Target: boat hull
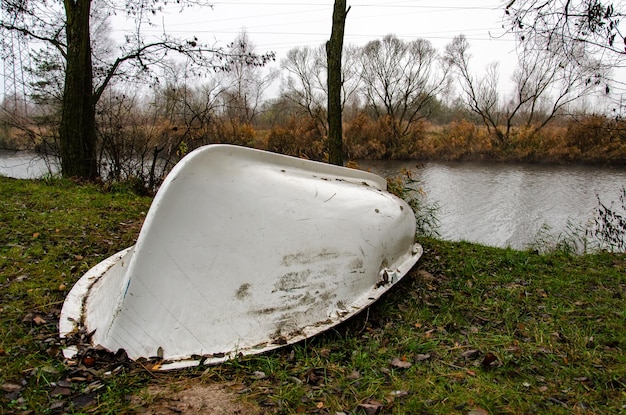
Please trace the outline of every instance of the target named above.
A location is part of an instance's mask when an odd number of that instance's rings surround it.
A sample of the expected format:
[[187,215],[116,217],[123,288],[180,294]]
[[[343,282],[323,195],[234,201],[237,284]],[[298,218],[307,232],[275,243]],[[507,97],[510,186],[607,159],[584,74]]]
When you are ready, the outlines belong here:
[[67,297],[61,314],[60,329],[62,337],[80,328],[93,333],[91,341],[112,351],[124,349],[131,358],[158,356],[169,362],[163,368],[174,368],[203,363],[217,363],[241,354],[260,353],[313,336],[349,318],[371,304],[403,277],[421,256],[421,247],[414,243],[415,227],[414,214],[407,203],[385,191],[386,181],[373,174],[236,146],[212,145],[193,151],[173,169],[156,195],[135,245],[116,254],[97,265],[81,278]]

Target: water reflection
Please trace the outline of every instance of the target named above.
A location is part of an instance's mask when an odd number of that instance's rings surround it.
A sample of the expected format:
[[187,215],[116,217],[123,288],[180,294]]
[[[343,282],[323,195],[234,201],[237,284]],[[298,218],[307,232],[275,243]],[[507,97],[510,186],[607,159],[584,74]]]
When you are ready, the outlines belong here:
[[21,179],[29,179],[40,178],[51,174],[55,174],[60,171],[59,167],[53,160],[49,164],[40,156],[35,153],[23,151],[12,151],[0,150],[0,175]]
[[410,169],[413,175],[420,180],[430,202],[437,202],[441,207],[439,218],[441,223],[440,234],[444,239],[469,241],[494,246],[522,249],[535,240],[542,227],[547,226],[554,237],[571,232],[572,227],[586,227],[593,221],[598,204],[596,194],[606,203],[617,200],[621,189],[626,185],[626,170],[585,166],[567,166],[517,165],[462,163],[428,163],[417,169],[415,163],[402,162],[360,162],[361,167],[370,169],[374,172],[387,176],[399,173],[402,168]]

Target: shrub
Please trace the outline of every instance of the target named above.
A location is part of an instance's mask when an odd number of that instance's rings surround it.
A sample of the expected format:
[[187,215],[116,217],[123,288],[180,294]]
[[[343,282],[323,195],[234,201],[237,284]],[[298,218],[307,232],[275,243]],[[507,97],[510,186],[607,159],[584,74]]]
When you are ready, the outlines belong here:
[[590,232],[600,243],[602,249],[617,252],[626,252],[626,188],[622,188],[619,198],[620,207],[616,207],[612,204],[609,206],[605,204],[597,196],[599,206],[596,213],[595,226]]
[[620,120],[612,120],[606,117],[594,115],[569,123],[567,130],[567,138],[573,154],[577,160],[588,162],[604,162],[623,163],[626,159],[626,143],[623,137],[624,122]]
[[442,158],[449,160],[482,160],[487,155],[492,152],[492,145],[489,135],[485,129],[473,123],[465,120],[451,122],[449,126],[443,128],[441,136],[440,146],[438,152]]
[[404,170],[401,175],[387,179],[388,191],[405,200],[413,210],[416,218],[416,236],[421,237],[440,237],[438,230],[439,224],[437,214],[440,208],[438,204],[428,204],[426,200],[426,194],[423,189],[419,180],[413,178],[409,170]]
[[516,128],[512,131],[508,157],[516,161],[523,161],[534,162],[550,160],[551,161],[565,161],[570,159],[571,155],[571,150],[566,139],[566,129],[563,127],[553,126],[545,127],[536,132],[536,126],[529,126]]
[[268,135],[266,147],[269,151],[316,160],[323,160],[325,157],[326,144],[315,124],[313,120],[308,119],[300,120],[292,117],[285,127],[273,127]]
[[381,158],[385,152],[385,146],[381,139],[380,132],[376,123],[373,119],[361,111],[349,122],[345,123],[344,136],[344,151],[348,159],[377,159]]
[[569,144],[579,149],[584,153],[605,145],[611,140],[610,136],[609,121],[606,117],[602,116],[592,115],[579,120],[575,120],[569,123],[567,130],[567,135]]
[[397,160],[405,160],[414,159],[419,156],[419,150],[418,143],[423,140],[426,134],[426,121],[420,120],[410,126],[406,134],[396,137],[392,134],[386,136],[389,138],[388,149],[389,147],[388,157]]

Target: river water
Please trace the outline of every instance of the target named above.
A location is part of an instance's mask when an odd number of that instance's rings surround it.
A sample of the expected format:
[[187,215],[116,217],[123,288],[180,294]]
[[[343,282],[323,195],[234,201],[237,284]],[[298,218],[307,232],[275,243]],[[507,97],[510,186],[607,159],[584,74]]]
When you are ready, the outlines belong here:
[[425,191],[427,203],[439,205],[440,234],[443,239],[454,240],[464,240],[494,246],[522,249],[542,239],[556,240],[569,234],[585,234],[579,229],[591,226],[598,207],[597,194],[604,203],[617,202],[621,189],[626,186],[626,169],[585,166],[551,166],[531,164],[438,163],[427,163],[416,168],[416,163],[404,162],[368,162],[360,162],[361,168],[369,168],[372,172],[387,176],[399,174],[402,169],[409,169]]
[[0,150],[0,175],[22,179],[40,178],[49,174],[54,174],[60,172],[59,167],[53,160],[49,166],[45,160],[33,153],[20,151],[18,152]]
[[[419,166],[414,162],[380,161],[360,161],[359,167],[387,177],[400,174],[403,169],[408,169],[419,182],[426,195],[426,203],[439,205],[438,217],[440,224],[438,231],[444,240],[464,240],[494,246],[521,249],[549,234],[554,238],[571,233],[573,229],[588,227],[593,221],[598,204],[597,194],[605,205],[617,200],[621,189],[626,186],[626,168],[609,168],[590,166],[552,166],[529,164],[441,163],[427,163]],[[0,152],[0,174],[18,178],[35,178],[49,173],[48,166],[41,160],[28,153]],[[57,166],[52,166],[53,172],[58,170]]]

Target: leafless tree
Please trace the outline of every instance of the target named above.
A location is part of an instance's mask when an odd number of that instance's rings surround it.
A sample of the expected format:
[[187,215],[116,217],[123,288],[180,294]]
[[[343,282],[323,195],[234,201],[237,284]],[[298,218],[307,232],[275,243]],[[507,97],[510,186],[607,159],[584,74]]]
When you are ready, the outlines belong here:
[[521,42],[544,51],[549,44],[551,52],[560,54],[567,58],[580,64],[586,64],[586,60],[579,60],[583,56],[597,52],[609,52],[608,54],[602,53],[603,57],[609,59],[623,59],[626,55],[626,41],[620,25],[621,20],[624,16],[623,7],[623,2],[592,0],[511,0],[506,4],[505,13],[509,30],[516,34]]
[[[267,70],[258,65],[250,65],[243,61],[237,61],[230,66],[230,70],[218,73],[218,78],[225,88],[223,96],[225,111],[231,122],[239,124],[251,124],[259,114],[262,101],[265,93],[280,73],[276,70]],[[244,29],[237,37],[229,47],[228,52],[234,55],[243,56],[256,54],[256,48]]]
[[416,122],[429,116],[432,101],[447,88],[448,74],[448,67],[446,62],[440,58],[436,50],[429,41],[420,38],[407,43],[393,35],[387,35],[383,39],[369,42],[361,50],[360,59],[362,91],[368,104],[378,117],[389,116],[393,138],[397,140],[405,136]]
[[541,53],[532,48],[519,50],[518,66],[513,75],[513,89],[511,94],[506,96],[499,91],[499,69],[497,63],[488,66],[483,77],[475,77],[470,68],[471,55],[469,51],[470,46],[465,37],[460,34],[446,48],[446,57],[458,74],[465,101],[469,108],[481,117],[484,124],[495,139],[494,144],[500,146],[507,143],[514,125],[524,125],[531,136],[535,134],[566,109],[569,104],[592,92],[601,78],[600,68],[596,66],[594,71],[588,70],[593,67],[590,63],[582,67],[563,59],[559,55]]
[[316,123],[320,136],[325,136],[327,132],[326,102],[327,96],[325,54],[323,46],[312,48],[307,46],[294,48],[288,51],[286,57],[281,63],[281,67],[286,73],[283,85],[283,93],[285,97],[297,105]]
[[[316,48],[306,47],[300,47],[289,50],[285,59],[280,64],[286,75],[283,80],[282,92],[284,97],[298,106],[317,124],[321,136],[325,136],[327,132],[326,102],[327,98],[327,64],[324,46],[322,45]],[[342,69],[341,102],[342,110],[346,103],[355,97],[360,85],[360,63],[358,59],[359,48],[353,45],[345,45],[342,57]]]

